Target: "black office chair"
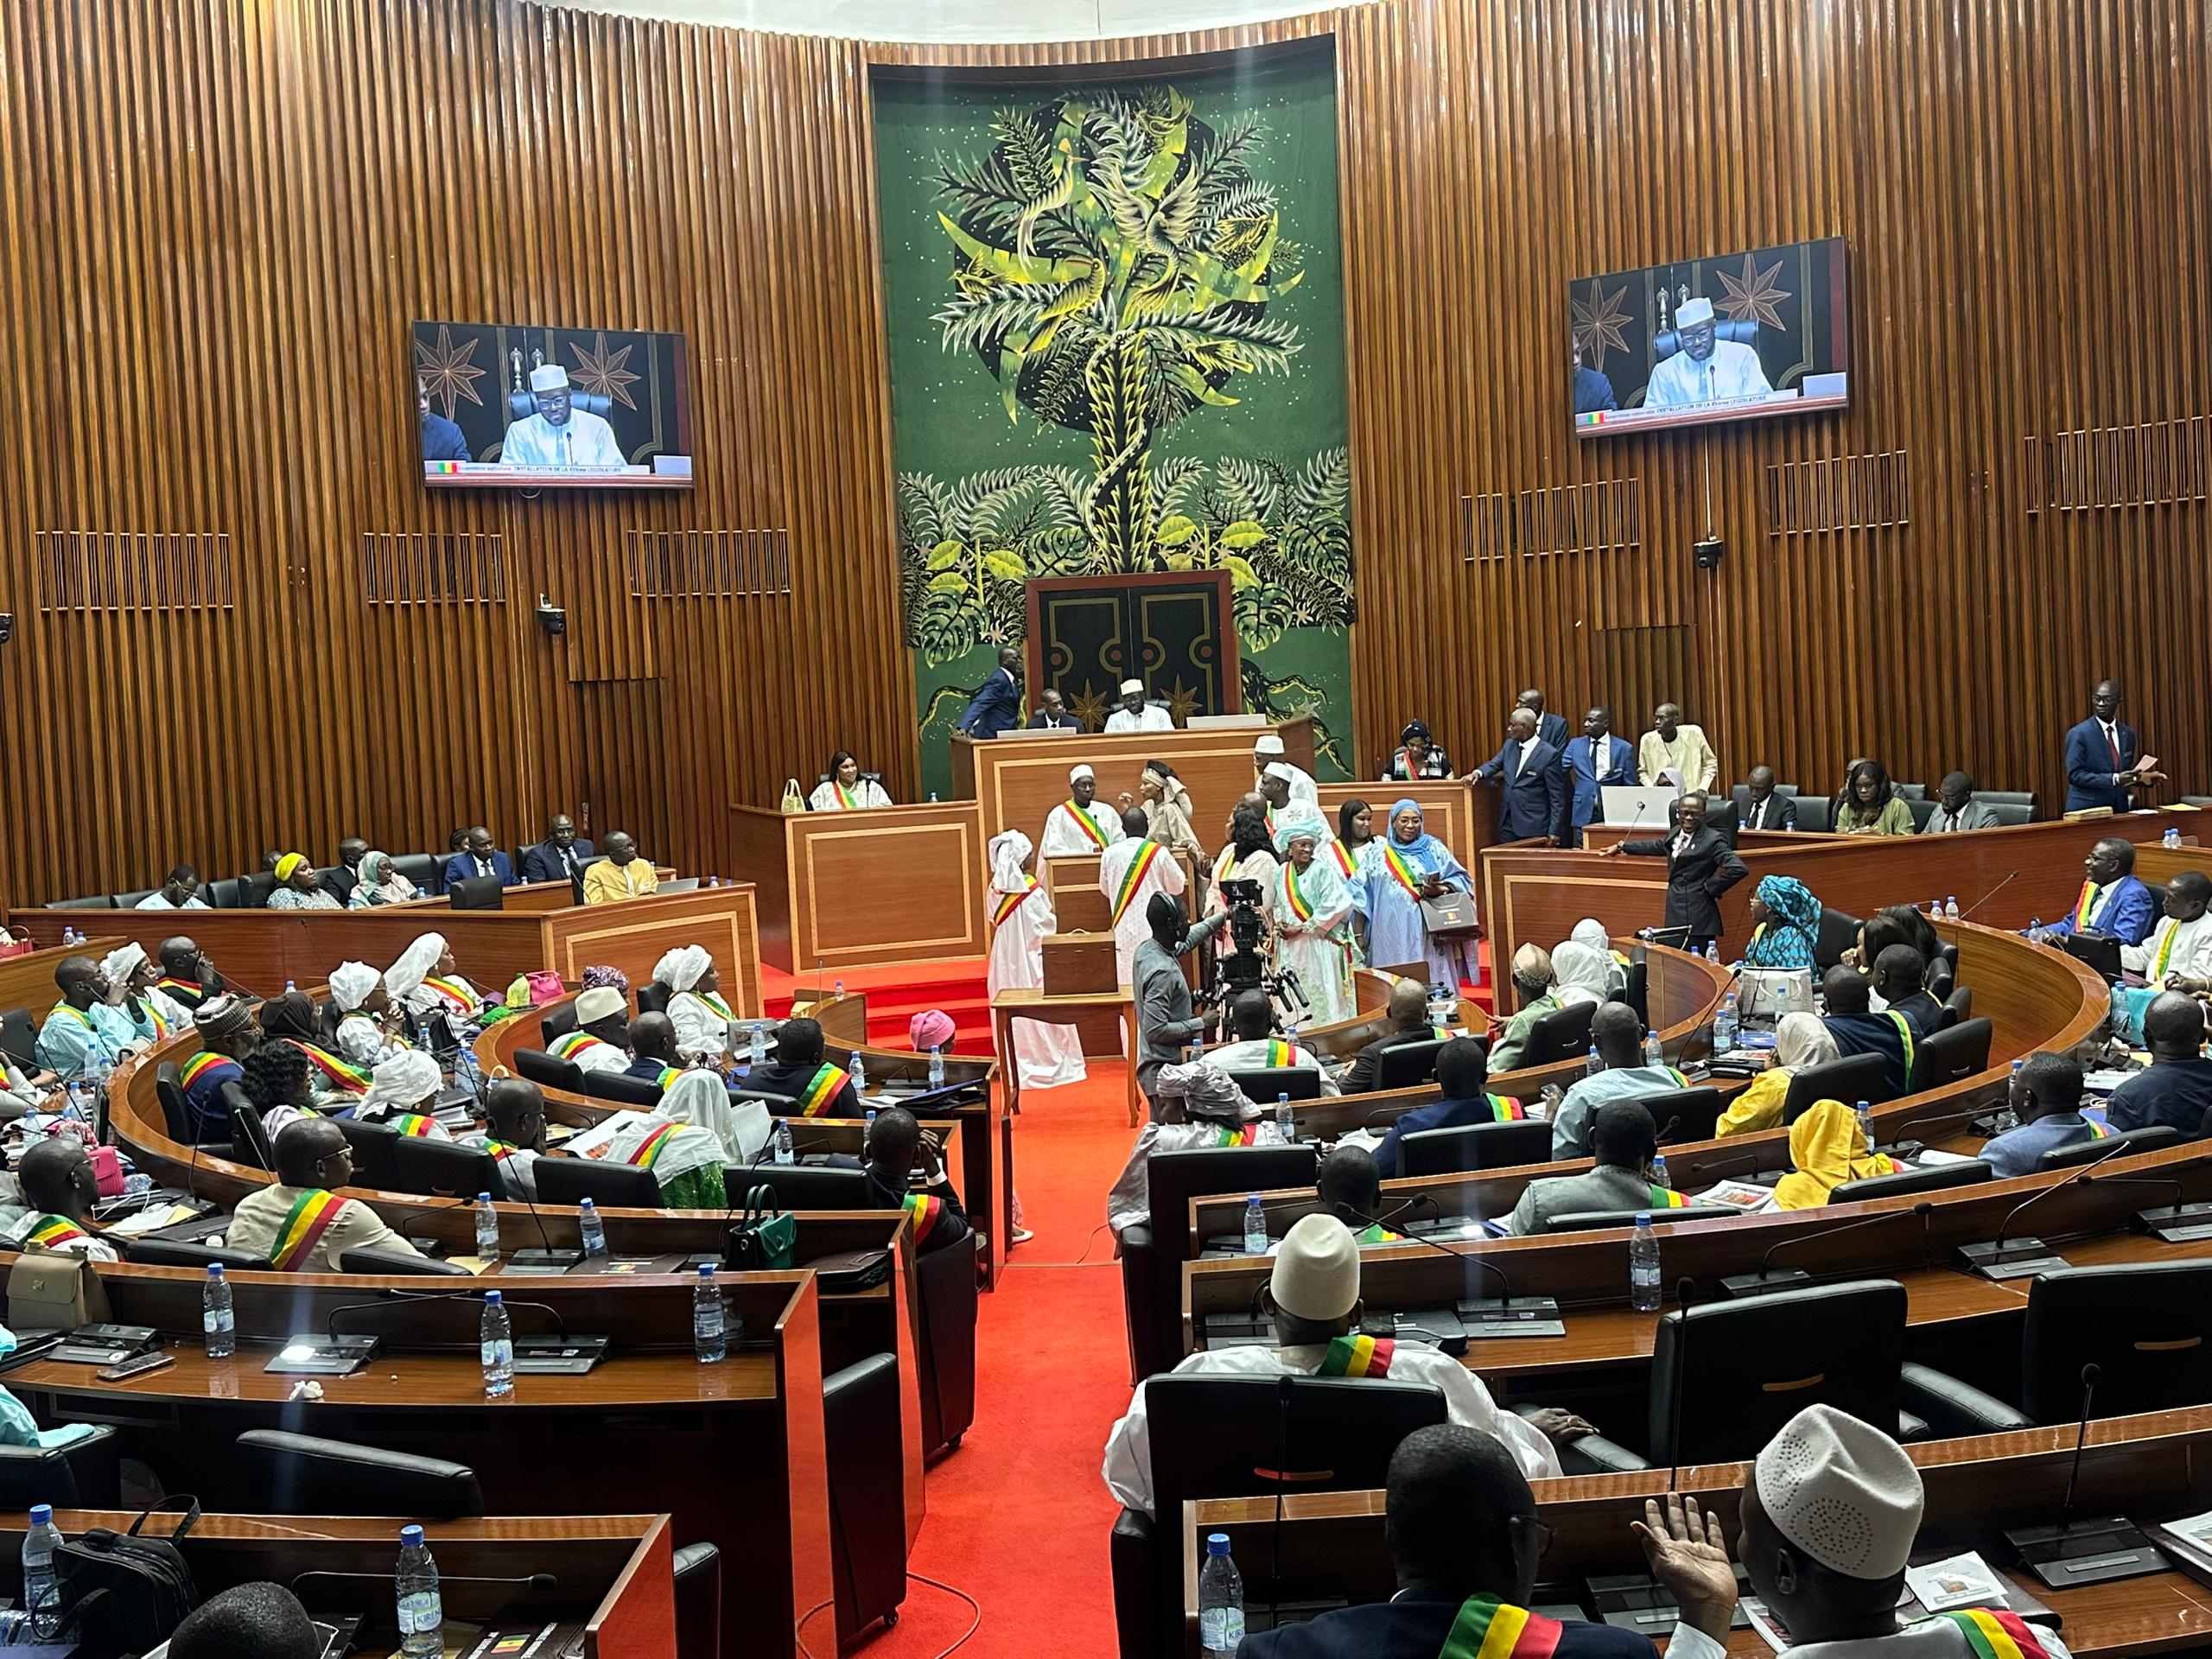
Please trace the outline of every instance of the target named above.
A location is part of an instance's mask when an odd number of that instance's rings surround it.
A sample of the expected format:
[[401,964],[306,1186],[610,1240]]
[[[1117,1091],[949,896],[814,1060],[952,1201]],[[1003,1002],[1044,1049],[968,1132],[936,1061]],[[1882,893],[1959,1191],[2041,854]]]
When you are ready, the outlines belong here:
[[96,909],[113,909],[113,895],[103,893],[49,901],[47,908],[59,908],[73,910]]
[[1827,833],[1833,830],[1834,802],[1828,796],[1801,794],[1796,798],[1796,830],[1801,833]]
[[41,1503],[68,1508],[114,1509],[121,1507],[120,1480],[121,1452],[118,1430],[111,1425],[92,1425],[89,1434],[64,1446],[0,1446],[0,1503],[14,1512]]
[[547,1007],[540,1020],[541,1042],[549,1047],[553,1042],[575,1030],[577,1027],[575,1000],[569,1000]]
[[1648,1027],[1649,1022],[1648,988],[1649,980],[1649,961],[1632,961],[1625,969],[1625,984],[1618,998],[1628,1006]]
[[108,1240],[123,1247],[126,1259],[135,1263],[199,1269],[217,1262],[230,1269],[265,1271],[270,1268],[269,1258],[231,1248],[213,1246],[188,1240],[152,1237],[123,1240],[111,1234]]
[[1376,1073],[1376,1090],[1383,1090],[1411,1088],[1433,1080],[1437,1056],[1448,1039],[1430,1039],[1420,1041],[1398,1044],[1380,1052]]
[[[537,1049],[518,1048],[513,1053],[514,1066],[520,1077],[542,1087],[572,1093],[586,1093],[586,1075],[578,1065]],[[655,1103],[659,1096],[656,1090]]]
[[2096,934],[2086,935],[2077,932],[2068,936],[2061,943],[2064,952],[2089,968],[2109,984],[2115,982],[2123,976],[2120,940],[2113,937]]
[[2182,1143],[2187,1137],[2171,1125],[2151,1124],[2101,1138],[2083,1141],[2048,1150],[2037,1158],[2037,1173],[2069,1169],[2110,1157],[2121,1159]]
[[771,1190],[776,1207],[784,1210],[865,1210],[880,1206],[865,1169],[813,1166],[764,1164],[751,1167],[728,1166],[725,1170],[725,1185],[730,1200],[741,1205],[747,1202],[753,1188],[765,1186]]
[[1649,1111],[1662,1145],[1713,1140],[1724,1106],[1718,1088],[1711,1086],[1695,1086],[1635,1096],[1635,1100]]
[[252,1429],[238,1435],[234,1450],[260,1512],[292,1516],[403,1516],[415,1521],[441,1521],[482,1516],[486,1512],[484,1495],[474,1471],[462,1464],[271,1429]]
[[[2032,791],[1976,791],[1970,795],[1970,799],[1990,806],[1996,813],[2001,824],[2024,823],[2036,821],[2039,805],[2037,794]],[[2010,816],[2016,811],[2018,817]]]
[[440,891],[440,876],[443,861],[429,854],[395,855],[391,860],[392,871],[408,880],[423,896],[433,896]]
[[1447,1421],[1443,1395],[1433,1388],[1390,1382],[1294,1376],[1287,1379],[1178,1375],[1154,1377],[1147,1384],[1155,1521],[1134,1510],[1122,1510],[1110,1539],[1116,1618],[1122,1656],[1173,1653],[1182,1650],[1183,1552],[1179,1517],[1187,1499],[1379,1489],[1396,1446],[1416,1429]]
[[1988,1068],[1993,1025],[1987,1017],[1964,1020],[1922,1039],[1916,1046],[1912,1081],[1913,1092],[1923,1092],[1944,1087],[1975,1075]]
[[1574,1232],[1614,1228],[1632,1229],[1640,1215],[1649,1214],[1655,1221],[1669,1224],[1717,1219],[1740,1215],[1744,1212],[1731,1205],[1689,1204],[1681,1207],[1664,1209],[1575,1211],[1554,1214],[1548,1218],[1545,1230],[1548,1233]]
[[470,1268],[435,1257],[358,1246],[340,1252],[338,1268],[344,1273],[387,1276],[474,1276]]
[[1913,833],[1917,834],[1923,832],[1937,810],[1939,803],[1927,799],[1923,794],[1915,798],[1904,798],[1904,803],[1913,823]]
[[1834,1098],[1850,1105],[1863,1098],[1871,1104],[1885,1103],[1896,1096],[1887,1083],[1886,1065],[1879,1054],[1864,1052],[1800,1070],[1793,1076],[1783,1102],[1782,1122],[1785,1128],[1817,1102]]
[[719,1659],[721,1647],[721,1592],[719,1548],[712,1543],[697,1543],[677,1547],[673,1553],[676,1617],[675,1659]]
[[795,1097],[766,1090],[732,1085],[727,1091],[733,1105],[744,1102],[756,1102],[766,1107],[772,1116],[791,1116],[798,1115],[798,1100]]
[[181,1145],[198,1147],[228,1156],[229,1138],[217,1140],[204,1139],[195,1130],[193,1117],[183,1095],[178,1068],[172,1061],[158,1061],[156,1071],[156,1093],[163,1114],[164,1126],[170,1139]]
[[218,1091],[229,1115],[232,1132],[232,1155],[236,1160],[265,1171],[275,1171],[272,1147],[259,1110],[238,1084],[226,1081]]
[[238,885],[236,878],[223,878],[204,882],[200,894],[213,909],[235,909],[239,907]]
[[480,1146],[419,1137],[399,1137],[397,1149],[397,1191],[469,1200],[486,1192],[501,1200],[506,1197],[505,1185],[495,1157]]
[[1973,1018],[1974,996],[1971,987],[1955,986],[1942,1000],[1948,1013],[1952,1016],[1951,1022],[1954,1027],[1966,1022]]
[[1870,1177],[1842,1182],[1831,1190],[1827,1202],[1832,1205],[1922,1192],[1978,1183],[1993,1179],[1994,1172],[1989,1165],[1980,1159],[1902,1170],[1891,1174]]
[[905,1525],[898,1358],[879,1352],[826,1376],[823,1391],[837,1646],[846,1649],[868,1627],[894,1619],[906,1588],[907,1543]]
[[1533,1022],[1516,1069],[1526,1069],[1585,1057],[1589,1047],[1592,1021],[1598,1004],[1580,1001],[1573,1005],[1545,1013]]
[[1293,1101],[1319,1098],[1321,1075],[1317,1069],[1307,1067],[1273,1067],[1229,1071],[1224,1074],[1236,1083],[1249,1101],[1272,1107],[1281,1095],[1287,1095]]
[[1923,987],[1940,1002],[1947,1001],[1951,992],[1955,987],[1955,965],[1939,957],[1929,966]]
[[950,1248],[924,1253],[915,1264],[916,1363],[921,1415],[922,1445],[925,1456],[957,1446],[976,1418],[976,1338],[978,1287],[972,1252]]
[[348,1117],[332,1118],[353,1149],[354,1170],[353,1185],[385,1191],[399,1191],[397,1146],[402,1137],[394,1130],[378,1124],[362,1123]]
[[1862,920],[1836,908],[1823,908],[1819,922],[1815,944],[1815,964],[1823,972],[1838,965],[1846,951],[1854,947]]
[[648,981],[635,988],[634,999],[638,1013],[665,1013],[673,994],[671,988],[656,981]]
[[29,1073],[39,1070],[35,1056],[36,1025],[26,1009],[16,1007],[0,1013],[0,1051]]
[[610,1101],[650,1112],[659,1105],[664,1091],[660,1084],[650,1079],[632,1077],[623,1072],[595,1071],[582,1074],[582,1092],[593,1098]]
[[1551,1125],[1543,1122],[1516,1121],[1484,1122],[1411,1133],[1402,1137],[1399,1146],[1399,1169],[1407,1177],[1435,1175],[1543,1164],[1550,1160]]
[[159,889],[142,889],[112,895],[114,907],[119,910],[136,910],[138,904]]
[[2212,1259],[2053,1270],[2037,1276],[2031,1285],[2022,1340],[2019,1402],[2017,1407],[1925,1364],[1907,1363],[1903,1379],[1905,1404],[1945,1438],[2075,1422],[2085,1411],[2083,1369],[2093,1363],[2100,1372],[2088,1414],[2101,1418],[2201,1404],[2212,1397]]
[[266,908],[268,898],[274,890],[275,878],[272,872],[262,872],[237,877],[238,907],[248,909]]
[[622,1165],[609,1165],[579,1157],[542,1158],[532,1166],[540,1204],[574,1205],[588,1196],[598,1208],[623,1207],[652,1209],[663,1207],[659,1186],[650,1170]]
[[486,910],[499,911],[504,909],[505,884],[495,875],[467,878],[454,884],[448,890],[449,906],[454,910]]

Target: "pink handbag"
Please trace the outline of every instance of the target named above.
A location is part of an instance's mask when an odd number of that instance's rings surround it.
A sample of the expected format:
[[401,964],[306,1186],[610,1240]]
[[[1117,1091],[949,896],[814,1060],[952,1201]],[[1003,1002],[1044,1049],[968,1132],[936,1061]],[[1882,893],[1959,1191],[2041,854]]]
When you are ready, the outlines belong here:
[[568,993],[559,974],[550,970],[531,970],[525,976],[531,1007],[538,1007],[557,1001]]
[[124,1191],[125,1179],[118,1151],[111,1147],[100,1146],[88,1149],[88,1156],[95,1172],[99,1194],[105,1198],[120,1196]]

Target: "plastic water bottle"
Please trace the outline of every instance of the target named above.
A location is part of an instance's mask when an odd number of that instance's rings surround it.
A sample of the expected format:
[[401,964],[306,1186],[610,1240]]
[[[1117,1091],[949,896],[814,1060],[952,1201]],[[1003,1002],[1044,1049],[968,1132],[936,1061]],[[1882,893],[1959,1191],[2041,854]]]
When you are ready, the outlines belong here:
[[1592,1044],[1588,1047],[1586,1056],[1586,1065],[1585,1074],[1586,1077],[1596,1076],[1603,1068],[1597,1047]]
[[499,1289],[487,1290],[479,1332],[486,1397],[500,1398],[511,1395],[513,1389],[514,1359],[511,1320]]
[[1275,1124],[1283,1141],[1287,1145],[1296,1145],[1298,1141],[1296,1123],[1288,1093],[1279,1093],[1275,1113]]
[[1245,1629],[1241,1576],[1231,1559],[1228,1535],[1217,1532],[1208,1535],[1199,1588],[1201,1649],[1205,1659],[1232,1659],[1243,1639]]
[[835,996],[841,998],[846,994],[842,980],[839,979],[833,982],[833,993]]
[[867,1077],[864,1062],[859,1051],[852,1051],[849,1056],[848,1070],[851,1083],[856,1096],[866,1090]]
[[2178,849],[2182,841],[2177,827],[2169,826],[2165,830],[2162,837],[2162,846],[2168,849]]
[[1869,1101],[1860,1100],[1856,1103],[1855,1116],[1860,1135],[1868,1152],[1872,1153],[1876,1147],[1876,1135]]
[[608,1249],[603,1223],[591,1198],[587,1197],[581,1199],[579,1206],[579,1229],[583,1255],[587,1259],[607,1256]]
[[1663,1154],[1655,1153],[1651,1161],[1650,1168],[1654,1184],[1662,1188],[1671,1189],[1671,1183]]
[[727,1347],[723,1300],[712,1263],[702,1263],[699,1268],[694,1295],[693,1323],[696,1356],[701,1364],[719,1363],[726,1357]]
[[54,1523],[52,1506],[40,1503],[30,1508],[29,1525],[22,1548],[22,1606],[30,1614],[33,1633],[42,1637],[54,1634],[61,1625],[54,1556],[63,1537]]
[[296,989],[296,981],[288,978],[285,984],[284,994],[288,995],[294,994]]
[[486,1261],[496,1261],[500,1254],[499,1218],[489,1192],[479,1192],[474,1216],[474,1230],[476,1255]]
[[945,1078],[944,1061],[940,1046],[931,1046],[927,1071],[927,1080],[929,1087],[933,1090],[942,1087]]
[[1705,959],[1708,962],[1716,963],[1719,961],[1716,941],[1707,940],[1705,950]]
[[1941,919],[1944,914],[1943,906],[1941,899],[1931,899],[1928,913],[1931,918]]
[[1663,1044],[1656,1030],[1653,1029],[1647,1032],[1644,1045],[1644,1060],[1647,1066],[1655,1069],[1663,1068],[1665,1061]]
[[435,1659],[444,1652],[442,1608],[438,1572],[420,1525],[404,1526],[400,1533],[401,1550],[396,1575],[397,1616],[401,1643],[398,1653],[404,1659]]
[[1715,1019],[1713,1035],[1713,1052],[1717,1055],[1732,1052],[1737,1046],[1738,1022],[1735,995],[1732,992],[1726,999]]
[[1948,895],[1946,899],[1943,908],[1944,919],[1954,921],[1961,919],[1961,914],[1955,895]]
[[2031,920],[2027,930],[2028,934],[2031,936],[2041,933],[2044,926],[2039,916],[2035,916]]
[[772,1137],[772,1162],[779,1166],[792,1166],[795,1162],[791,1126],[788,1119],[778,1118],[775,1122]]
[[1563,1103],[1563,1094],[1556,1084],[1547,1084],[1542,1088],[1539,1103],[1532,1110],[1532,1115],[1539,1121],[1554,1121]]
[[751,1026],[748,1050],[749,1063],[753,1065],[762,1065],[766,1060],[767,1052],[766,1027],[765,1022],[754,1021]]
[[1194,1039],[1191,1046],[1191,1063],[1194,1065],[1205,1058],[1205,1042],[1202,1035]]
[[1660,1252],[1649,1212],[1638,1212],[1630,1247],[1630,1300],[1632,1310],[1640,1313],[1656,1313],[1662,1303]]
[[1268,1252],[1268,1242],[1266,1217],[1260,1197],[1255,1193],[1249,1195],[1243,1222],[1243,1245],[1246,1255],[1263,1255]]
[[203,1328],[206,1353],[209,1358],[229,1358],[236,1353],[236,1344],[232,1289],[226,1280],[221,1262],[209,1263],[203,1289]]
[[2016,1058],[2012,1064],[2006,1094],[1997,1116],[1999,1131],[2005,1132],[2018,1126],[2018,1120],[2014,1103],[2018,1099],[2021,1086],[2021,1077],[2024,1065],[2024,1058]]
[[866,1129],[871,1129],[877,1117],[877,1109],[870,1108],[864,1112],[864,1146]]

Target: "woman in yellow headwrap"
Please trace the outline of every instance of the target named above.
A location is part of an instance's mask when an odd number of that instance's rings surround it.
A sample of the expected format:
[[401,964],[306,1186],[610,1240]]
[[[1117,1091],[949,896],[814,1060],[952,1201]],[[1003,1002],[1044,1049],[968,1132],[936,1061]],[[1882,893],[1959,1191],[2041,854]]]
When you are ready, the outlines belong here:
[[1788,1209],[1819,1207],[1827,1203],[1834,1188],[1847,1181],[1897,1173],[1899,1166],[1892,1157],[1868,1151],[1853,1110],[1837,1100],[1821,1100],[1805,1111],[1789,1128],[1789,1147],[1794,1172],[1782,1179],[1776,1189],[1777,1208]]
[[277,861],[274,871],[276,885],[265,902],[269,909],[340,909],[339,900],[321,883],[320,873],[299,853],[287,853]]

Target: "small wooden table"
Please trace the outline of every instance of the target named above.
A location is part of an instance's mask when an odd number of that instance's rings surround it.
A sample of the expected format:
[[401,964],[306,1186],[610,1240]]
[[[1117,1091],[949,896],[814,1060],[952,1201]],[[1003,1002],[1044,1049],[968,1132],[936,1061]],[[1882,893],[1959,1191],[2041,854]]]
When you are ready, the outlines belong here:
[[995,1040],[1005,1077],[1009,1111],[1019,1113],[1021,1084],[1012,1042],[1014,1024],[1023,1018],[1051,1024],[1070,1023],[1076,1015],[1102,1010],[1112,1012],[1120,1020],[1124,1034],[1127,1106],[1129,1127],[1136,1127],[1142,1120],[1141,1096],[1135,1080],[1136,1030],[1132,988],[1123,985],[1112,990],[1048,995],[1039,988],[1011,988],[1000,991],[991,1001]]

